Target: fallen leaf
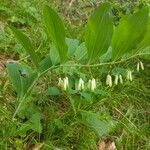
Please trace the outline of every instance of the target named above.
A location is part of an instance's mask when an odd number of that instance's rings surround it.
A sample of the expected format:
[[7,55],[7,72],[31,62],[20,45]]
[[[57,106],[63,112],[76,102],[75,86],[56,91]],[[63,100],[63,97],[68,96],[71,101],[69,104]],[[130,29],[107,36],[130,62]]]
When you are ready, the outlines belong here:
[[114,142],[109,140],[105,141],[106,140],[102,141],[99,141],[97,145],[97,150],[116,150],[116,147]]

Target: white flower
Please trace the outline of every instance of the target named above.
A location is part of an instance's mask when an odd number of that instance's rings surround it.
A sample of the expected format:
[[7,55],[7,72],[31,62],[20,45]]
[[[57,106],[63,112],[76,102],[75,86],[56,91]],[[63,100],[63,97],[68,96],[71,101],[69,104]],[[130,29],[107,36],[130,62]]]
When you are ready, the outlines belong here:
[[144,66],[142,62],[140,60],[140,65],[142,70],[144,70]]
[[78,91],[84,90],[84,80],[83,82],[82,78],[80,78],[79,81],[77,89],[80,90]]
[[106,80],[106,85],[109,85],[107,86],[112,87],[112,79],[111,75],[108,74]]
[[119,75],[119,79],[121,84],[123,84],[123,80],[122,75]]
[[63,86],[63,81],[60,77],[58,80],[58,86],[62,88]]
[[106,85],[110,84],[109,83],[109,75],[107,75],[106,80]]
[[127,70],[127,80],[130,80],[130,72],[131,71]]
[[118,79],[119,79],[118,75],[115,75],[115,82],[114,80],[115,85],[118,85]]
[[137,66],[137,70],[139,73],[140,67],[140,65],[138,61]]
[[134,80],[133,79],[132,75],[132,71],[131,70],[129,74],[130,78],[130,81]]
[[69,84],[68,77],[65,77],[63,83],[63,89],[66,91],[69,86]]
[[127,80],[128,80],[132,81],[133,79],[132,75],[132,71],[128,70],[127,73]]
[[96,88],[96,81],[93,77],[93,79],[88,81],[88,86],[89,90],[94,91]]
[[91,91],[94,91],[96,88],[96,80],[93,78],[91,81]]

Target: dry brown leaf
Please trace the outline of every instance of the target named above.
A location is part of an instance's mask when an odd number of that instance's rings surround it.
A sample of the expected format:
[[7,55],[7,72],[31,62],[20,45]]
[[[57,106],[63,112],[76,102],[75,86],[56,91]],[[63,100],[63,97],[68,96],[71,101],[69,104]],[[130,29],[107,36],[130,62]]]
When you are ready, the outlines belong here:
[[115,143],[109,140],[110,141],[99,141],[97,146],[97,150],[116,150],[116,148]]
[[35,145],[32,149],[33,150],[39,150],[43,147],[44,143],[39,143]]

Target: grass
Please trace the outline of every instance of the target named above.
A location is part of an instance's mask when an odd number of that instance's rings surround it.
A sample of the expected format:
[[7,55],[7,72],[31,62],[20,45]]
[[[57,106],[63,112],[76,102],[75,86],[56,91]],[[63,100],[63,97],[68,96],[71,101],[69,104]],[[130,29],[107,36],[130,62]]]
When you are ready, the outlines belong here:
[[[14,37],[8,27],[10,25],[14,25],[29,35],[40,54],[45,54],[49,46],[46,40],[44,33],[41,28],[42,26],[40,17],[42,13],[42,8],[45,3],[50,3],[49,1],[35,0],[31,2],[25,0],[21,2],[18,0],[14,0],[10,5],[9,0],[3,1],[0,10],[0,14],[2,17],[0,19],[0,51],[0,73],[0,96],[0,149],[5,150],[19,150],[23,149],[27,150],[34,149],[53,150],[58,148],[66,150],[74,149],[75,150],[96,150],[99,139],[100,141],[107,140],[114,141],[119,150],[150,150],[150,126],[149,128],[150,118],[149,112],[150,104],[150,95],[149,91],[150,79],[150,72],[149,59],[138,57],[144,64],[146,70],[139,72],[134,71],[134,78],[132,82],[124,81],[124,85],[115,86],[111,88],[106,87],[105,82],[105,77],[101,74],[107,74],[108,70],[113,66],[87,69],[80,68],[57,69],[44,75],[38,82],[33,90],[32,94],[27,98],[17,116],[13,121],[12,117],[18,104],[17,95],[12,86],[7,75],[4,74],[5,69],[4,64],[8,59],[16,60],[24,63],[31,64],[29,58],[22,48],[20,44],[16,44]],[[73,3],[71,7],[66,9],[64,3],[62,8],[60,1],[53,1],[52,4],[59,12],[63,17],[66,23],[66,28],[69,29],[73,24],[73,27],[66,33],[70,37],[78,36],[81,41],[82,37],[83,27],[86,21],[86,18],[93,8],[93,6],[87,7],[90,3],[84,1],[79,3]],[[72,83],[81,76],[86,80],[94,76],[98,81],[100,79],[97,90],[93,93],[86,91],[85,92],[73,93],[74,91],[63,92],[59,88],[59,92],[48,90],[52,87],[56,87],[57,83],[58,77],[63,77],[67,75]],[[117,126],[110,132],[101,136],[94,133],[98,130],[104,131],[109,129],[105,123],[101,130],[98,125],[95,129],[90,127],[92,123],[97,124],[97,120],[95,118],[99,115],[109,121],[117,122]],[[136,60],[132,59],[122,64],[116,65],[119,70],[123,70],[129,68],[136,70]],[[74,12],[79,4],[84,6],[78,9],[83,13],[79,15],[85,19],[78,18],[78,14]],[[139,4],[136,6],[128,2],[126,6],[131,5],[131,10],[136,9]],[[118,2],[113,2],[114,8],[118,8]],[[68,12],[67,17],[63,14],[64,10]],[[123,10],[127,13],[127,7],[124,6]],[[120,5],[117,11],[121,14]],[[84,121],[83,119],[86,114],[86,118]],[[91,118],[87,118],[90,116],[94,116]]]

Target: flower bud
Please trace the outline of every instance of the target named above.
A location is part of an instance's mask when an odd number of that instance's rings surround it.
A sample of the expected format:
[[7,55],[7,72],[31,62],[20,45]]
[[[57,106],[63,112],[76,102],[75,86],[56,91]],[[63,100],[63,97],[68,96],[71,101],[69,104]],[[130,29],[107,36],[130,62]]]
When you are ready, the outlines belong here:
[[130,80],[130,71],[128,69],[127,74],[127,80]]
[[142,62],[140,60],[140,65],[142,70],[144,70],[144,66]]
[[118,75],[115,75],[115,82],[114,80],[115,85],[118,85],[118,79],[119,79]]
[[112,87],[112,79],[111,75],[108,74],[106,80],[106,85],[109,85],[107,86]]
[[69,84],[68,77],[65,77],[63,83],[63,89],[66,91],[69,86]]
[[82,78],[80,78],[79,81],[77,89],[80,90],[78,91],[84,90],[84,80],[83,82]]
[[132,71],[129,72],[130,81],[134,80],[133,79],[132,75]]
[[119,79],[121,84],[123,84],[123,80],[122,75],[119,75]]
[[93,78],[91,81],[91,91],[94,91],[96,88],[96,80]]
[[63,81],[60,77],[58,80],[58,86],[62,88],[63,86]]
[[137,66],[137,70],[139,73],[140,67],[140,65],[138,61]]
[[132,81],[133,79],[132,75],[132,71],[128,70],[127,73],[127,80],[128,80]]

